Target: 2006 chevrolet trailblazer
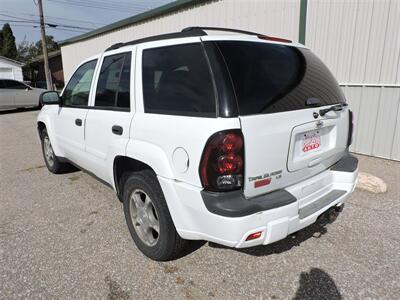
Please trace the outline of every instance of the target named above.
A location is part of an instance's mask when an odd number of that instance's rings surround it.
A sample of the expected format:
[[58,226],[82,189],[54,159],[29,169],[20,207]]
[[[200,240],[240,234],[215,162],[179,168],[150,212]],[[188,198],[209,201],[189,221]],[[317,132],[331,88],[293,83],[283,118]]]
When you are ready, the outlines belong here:
[[325,65],[309,50],[302,45],[278,38],[232,29],[191,27],[179,32],[113,45],[104,52],[85,61],[78,67],[60,96],[55,92],[42,93],[41,99],[44,106],[38,117],[37,123],[46,165],[52,173],[62,173],[70,162],[91,173],[113,187],[123,203],[127,224],[135,244],[147,256],[156,260],[169,260],[177,257],[191,240],[206,240],[237,248],[273,243],[315,222],[322,215],[334,216],[342,210],[344,201],[354,189],[358,170],[358,160],[347,152],[352,139],[352,114],[336,81]]

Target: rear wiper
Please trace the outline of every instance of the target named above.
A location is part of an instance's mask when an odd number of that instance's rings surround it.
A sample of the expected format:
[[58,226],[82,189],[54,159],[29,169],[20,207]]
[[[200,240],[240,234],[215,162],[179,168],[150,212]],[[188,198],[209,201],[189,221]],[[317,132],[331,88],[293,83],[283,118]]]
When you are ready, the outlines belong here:
[[321,117],[325,115],[327,113],[331,111],[340,111],[344,109],[342,108],[348,106],[348,104],[347,103],[343,103],[341,104],[334,105],[330,107],[325,109],[321,109],[319,112],[319,113]]

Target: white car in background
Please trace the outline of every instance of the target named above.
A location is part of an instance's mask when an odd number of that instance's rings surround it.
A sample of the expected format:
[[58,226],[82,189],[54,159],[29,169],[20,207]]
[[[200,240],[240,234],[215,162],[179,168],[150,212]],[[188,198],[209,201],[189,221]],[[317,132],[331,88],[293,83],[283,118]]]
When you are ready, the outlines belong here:
[[39,102],[39,98],[40,94],[47,90],[41,89],[30,87],[30,86],[18,81],[9,79],[0,79],[0,110],[20,108],[27,107],[35,107],[40,106]]

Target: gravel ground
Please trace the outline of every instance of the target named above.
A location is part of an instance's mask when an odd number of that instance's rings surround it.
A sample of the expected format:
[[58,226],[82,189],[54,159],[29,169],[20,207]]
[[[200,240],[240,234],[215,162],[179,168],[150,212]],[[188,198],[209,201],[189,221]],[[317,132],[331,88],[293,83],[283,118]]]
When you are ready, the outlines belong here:
[[125,223],[122,206],[111,189],[81,171],[63,175],[52,175],[45,168],[36,131],[35,119],[38,111],[0,113],[0,299],[29,298],[94,298],[127,299],[147,298],[182,299],[225,298],[291,299],[315,298],[322,299],[362,299],[367,298],[400,299],[400,163],[381,159],[359,156],[361,170],[381,177],[388,185],[388,193],[377,195],[358,190],[351,196],[338,220],[326,228],[313,225],[284,240],[268,246],[237,250],[206,243],[190,254],[176,261],[165,263],[154,262],[143,256],[134,246]]

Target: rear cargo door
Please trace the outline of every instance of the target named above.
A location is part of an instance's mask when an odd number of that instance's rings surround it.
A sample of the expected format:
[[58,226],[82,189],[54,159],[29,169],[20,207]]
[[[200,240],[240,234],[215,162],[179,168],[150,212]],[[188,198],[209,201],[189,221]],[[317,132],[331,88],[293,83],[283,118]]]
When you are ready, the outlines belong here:
[[223,55],[230,74],[237,99],[245,146],[245,174],[244,191],[246,196],[250,197],[286,187],[325,170],[338,161],[346,150],[348,130],[348,111],[343,94],[335,79],[327,68],[310,50],[276,43],[240,41],[217,41],[217,45]]

